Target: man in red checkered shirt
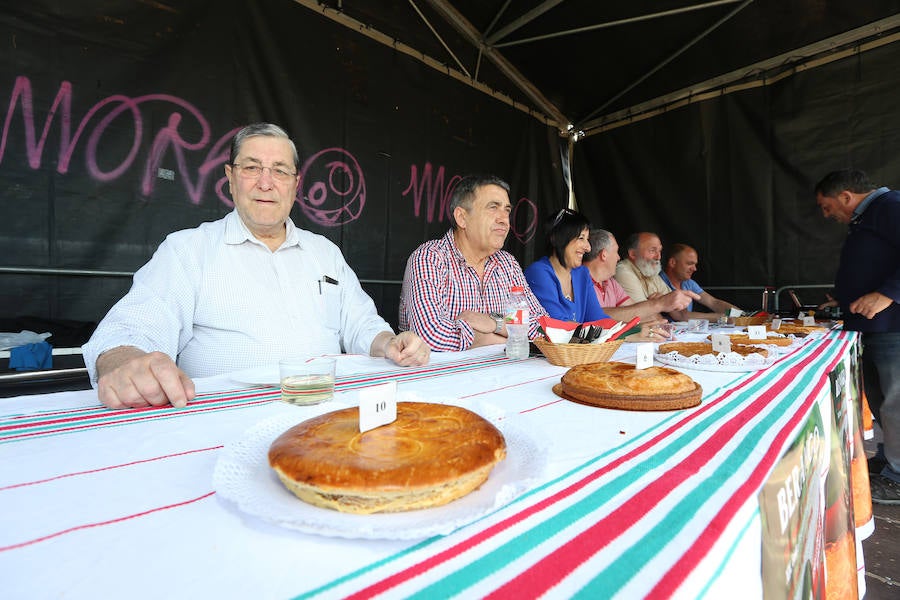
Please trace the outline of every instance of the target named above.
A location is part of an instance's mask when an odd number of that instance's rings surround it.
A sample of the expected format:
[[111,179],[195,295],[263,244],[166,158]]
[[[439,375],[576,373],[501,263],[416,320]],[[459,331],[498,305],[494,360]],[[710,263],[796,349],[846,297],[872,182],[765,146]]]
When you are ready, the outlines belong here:
[[539,317],[547,314],[529,288],[519,264],[513,256],[502,249],[510,228],[509,184],[496,176],[473,176],[462,178],[454,189],[449,208],[451,228],[443,237],[426,242],[417,248],[408,259],[400,301],[399,318],[400,329],[416,332],[434,351],[453,351],[506,342],[506,330],[503,320],[504,306],[511,286],[523,286],[530,309],[529,339],[536,337]]

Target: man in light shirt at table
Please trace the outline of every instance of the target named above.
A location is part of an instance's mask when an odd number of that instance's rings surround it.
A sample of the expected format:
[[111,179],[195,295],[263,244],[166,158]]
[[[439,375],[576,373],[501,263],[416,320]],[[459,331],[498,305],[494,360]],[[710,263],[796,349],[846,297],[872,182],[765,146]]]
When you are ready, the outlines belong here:
[[219,220],[168,235],[149,262],[135,274],[132,289],[109,311],[83,349],[86,365],[101,402],[110,408],[157,406],[183,407],[196,396],[192,379],[275,363],[282,358],[349,352],[388,358],[400,366],[427,364],[431,349],[410,331],[396,335],[379,315],[337,246],[322,236],[297,228],[289,217],[299,185],[299,158],[294,143],[280,127],[261,123],[247,126],[235,135],[225,173],[236,210]]
[[688,293],[680,291],[672,291],[636,303],[614,277],[619,259],[619,248],[616,238],[611,232],[601,229],[592,229],[589,235],[590,251],[582,257],[583,265],[587,267],[593,281],[594,290],[601,305],[606,313],[616,320],[627,321],[636,316],[640,317],[642,325],[651,326],[667,320],[660,314],[683,309],[694,299]]
[[536,336],[539,317],[547,314],[528,286],[520,265],[512,255],[502,249],[510,229],[510,214],[509,185],[499,177],[488,175],[470,175],[459,181],[453,191],[449,208],[451,227],[443,237],[424,243],[415,250],[408,260],[402,288],[399,311],[399,328],[416,332],[435,351],[453,351],[506,342],[506,329],[502,317],[511,286],[522,286],[530,309],[529,340]]
[[[626,242],[626,257],[618,262],[614,276],[616,280],[635,303],[639,303],[663,298],[672,291],[660,276],[661,266],[662,246],[659,236],[650,232],[633,233]],[[670,319],[677,321],[685,320],[686,311],[673,305],[670,310],[664,311]],[[681,289],[682,294],[686,295],[692,300],[698,300],[700,295]],[[659,317],[665,319],[665,314]]]
[[671,290],[691,291],[699,296],[698,302],[707,308],[712,312],[699,312],[693,310],[693,301],[686,307],[687,315],[679,320],[698,319],[704,319],[715,321],[721,316],[728,315],[731,309],[741,310],[733,304],[715,297],[704,289],[692,279],[693,274],[697,271],[698,257],[696,250],[688,245],[678,243],[673,245],[666,263],[666,267],[660,275],[663,280]]

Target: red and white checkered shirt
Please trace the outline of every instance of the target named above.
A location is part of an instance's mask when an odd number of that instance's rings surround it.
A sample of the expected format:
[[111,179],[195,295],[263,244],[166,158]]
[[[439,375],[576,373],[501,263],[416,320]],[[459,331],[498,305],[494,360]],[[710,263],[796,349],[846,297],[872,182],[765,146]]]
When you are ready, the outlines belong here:
[[511,286],[523,286],[530,309],[529,338],[533,339],[537,335],[538,317],[547,314],[528,286],[519,263],[510,253],[500,250],[487,258],[483,278],[479,278],[475,269],[467,265],[465,259],[455,243],[452,228],[441,238],[424,243],[413,252],[407,263],[399,307],[399,326],[401,330],[411,330],[424,339],[434,351],[460,351],[470,347],[474,339],[474,332],[469,324],[456,318],[462,311],[469,310],[484,313],[502,313]]

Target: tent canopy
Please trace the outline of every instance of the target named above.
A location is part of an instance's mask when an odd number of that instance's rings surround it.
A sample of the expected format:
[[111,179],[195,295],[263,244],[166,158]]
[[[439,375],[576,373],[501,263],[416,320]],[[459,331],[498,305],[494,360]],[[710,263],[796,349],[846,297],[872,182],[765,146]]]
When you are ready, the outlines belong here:
[[900,26],[900,1],[876,0],[853,3],[818,0],[635,0],[628,2],[599,2],[592,0],[394,0],[379,2],[343,0],[295,0],[304,5],[392,46],[408,49],[411,55],[516,105],[577,138],[705,93],[717,93],[774,79],[818,61],[891,41]]

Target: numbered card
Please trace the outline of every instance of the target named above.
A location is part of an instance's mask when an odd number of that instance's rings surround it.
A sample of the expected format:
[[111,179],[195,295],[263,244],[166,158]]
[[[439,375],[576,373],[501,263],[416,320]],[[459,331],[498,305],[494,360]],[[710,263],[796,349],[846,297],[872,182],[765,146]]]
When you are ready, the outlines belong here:
[[638,343],[636,346],[636,369],[644,369],[653,366],[654,344],[650,343]]
[[712,347],[715,352],[719,352],[726,353],[731,352],[731,345],[730,336],[723,334],[717,334],[715,333],[711,335]]
[[397,384],[396,380],[360,390],[359,419],[359,429],[361,433],[392,422],[396,420],[397,412],[396,398]]
[[816,325],[815,318],[814,316],[806,315],[808,316],[803,316],[802,321],[804,326],[814,326]]
[[774,332],[780,328],[782,321],[780,318],[774,318],[771,323],[771,328]]
[[763,325],[751,325],[747,326],[747,330],[748,338],[752,340],[766,340],[766,327]]

